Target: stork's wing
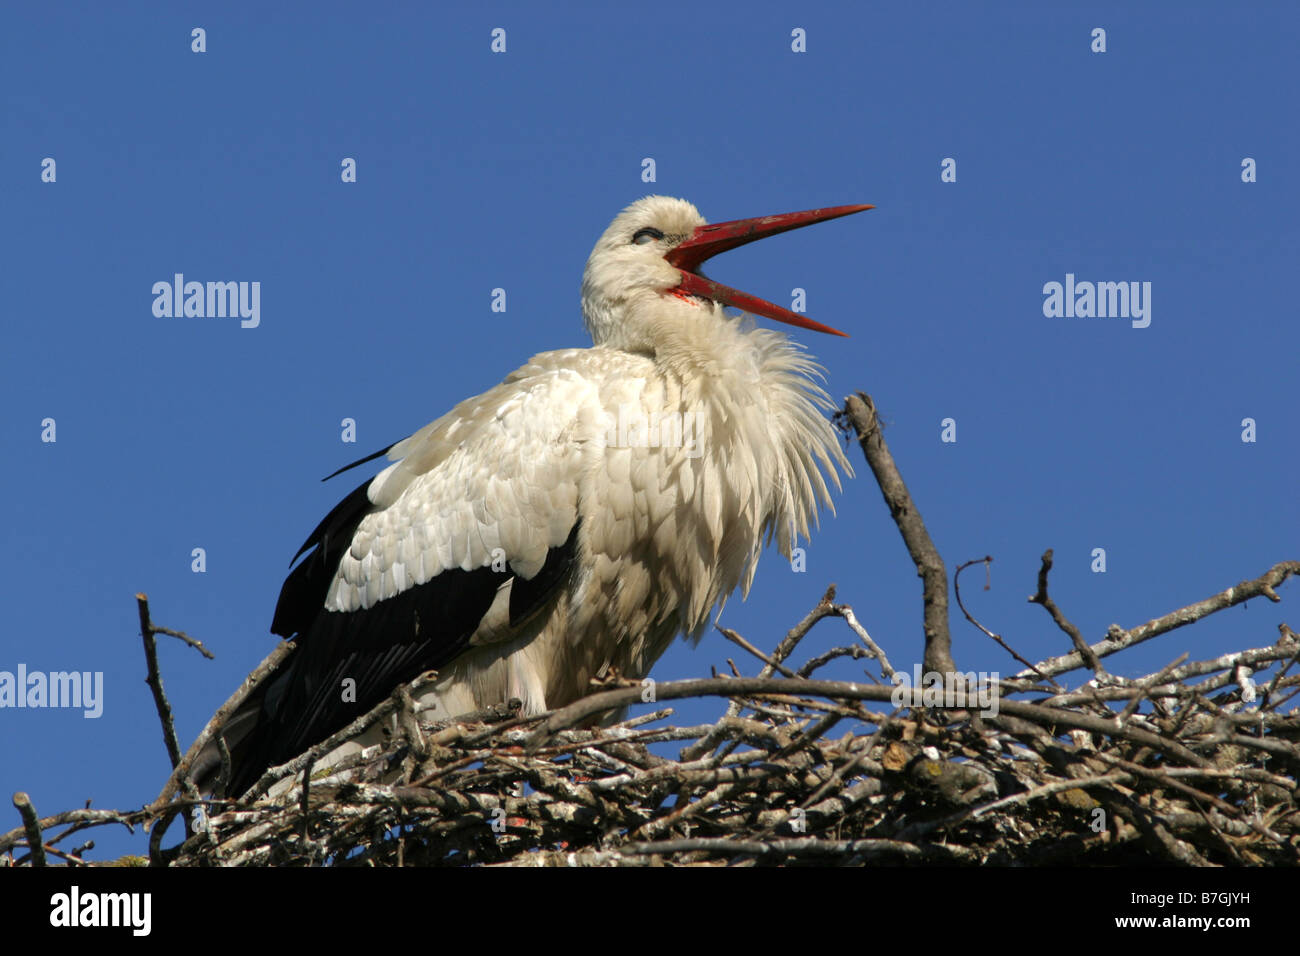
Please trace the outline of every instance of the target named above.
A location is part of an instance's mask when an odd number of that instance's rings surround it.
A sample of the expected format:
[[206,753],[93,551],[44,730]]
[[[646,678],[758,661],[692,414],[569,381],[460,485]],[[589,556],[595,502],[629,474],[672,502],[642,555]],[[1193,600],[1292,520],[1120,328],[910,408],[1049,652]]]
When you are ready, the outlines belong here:
[[[539,363],[541,356],[489,392],[467,401],[388,451],[395,463],[348,495],[319,525],[298,553],[312,549],[284,582],[271,630],[300,645],[263,694],[257,726],[243,747],[229,792],[240,793],[267,767],[294,756],[366,712],[401,683],[453,660],[471,642],[506,639],[555,596],[574,564],[578,535],[578,491],[586,448],[583,438],[599,423],[597,387],[572,369]],[[500,596],[490,627],[483,620]]]

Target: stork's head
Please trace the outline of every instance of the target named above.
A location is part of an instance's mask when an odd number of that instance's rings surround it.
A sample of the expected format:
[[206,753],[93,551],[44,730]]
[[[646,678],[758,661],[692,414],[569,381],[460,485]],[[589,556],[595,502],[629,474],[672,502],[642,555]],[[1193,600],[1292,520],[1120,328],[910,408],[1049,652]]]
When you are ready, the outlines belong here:
[[846,334],[702,276],[700,264],[718,253],[767,236],[872,208],[868,205],[841,206],[708,225],[692,203],[671,197],[650,196],[633,203],[618,215],[593,248],[584,272],[582,294],[584,318],[595,344],[637,350],[651,350],[663,321],[718,321],[723,319],[726,305],[803,328],[839,335]]

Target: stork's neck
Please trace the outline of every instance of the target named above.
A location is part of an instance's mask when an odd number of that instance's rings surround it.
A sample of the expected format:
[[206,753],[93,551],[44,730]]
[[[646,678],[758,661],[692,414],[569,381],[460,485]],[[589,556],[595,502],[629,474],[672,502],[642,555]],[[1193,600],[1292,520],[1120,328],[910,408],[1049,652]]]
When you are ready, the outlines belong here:
[[713,303],[698,304],[683,302],[677,308],[660,311],[648,326],[655,364],[683,382],[698,382],[702,387],[701,397],[715,391],[726,401],[739,401],[744,392],[763,391],[764,352],[773,346],[789,344],[782,333],[754,327],[752,320],[728,318],[721,306]]
[[752,328],[752,322],[729,318],[721,304],[697,298],[640,289],[617,301],[597,301],[584,303],[584,316],[594,344],[649,357],[688,381],[699,375],[710,377],[734,366],[746,370],[751,379],[756,373],[753,366],[753,346],[747,340],[746,328]]

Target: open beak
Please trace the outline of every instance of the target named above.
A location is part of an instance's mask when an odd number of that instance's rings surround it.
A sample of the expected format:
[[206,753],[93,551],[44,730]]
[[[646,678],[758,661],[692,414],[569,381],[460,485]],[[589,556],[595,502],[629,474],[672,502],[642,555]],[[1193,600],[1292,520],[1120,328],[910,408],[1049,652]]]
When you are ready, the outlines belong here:
[[846,333],[814,321],[775,304],[721,284],[698,274],[699,265],[715,255],[753,241],[814,223],[832,219],[875,208],[871,205],[845,205],[763,217],[737,220],[698,227],[693,234],[666,254],[665,259],[682,273],[681,283],[669,291],[674,294],[700,296],[759,315],[805,329],[847,337]]

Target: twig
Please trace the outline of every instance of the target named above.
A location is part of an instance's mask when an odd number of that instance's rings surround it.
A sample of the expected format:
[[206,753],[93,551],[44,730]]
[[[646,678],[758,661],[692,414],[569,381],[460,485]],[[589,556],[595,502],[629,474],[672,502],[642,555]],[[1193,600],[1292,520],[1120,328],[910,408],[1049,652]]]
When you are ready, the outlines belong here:
[[952,660],[948,618],[948,584],[945,566],[912,499],[884,440],[873,401],[866,393],[847,396],[844,408],[837,416],[842,426],[846,420],[851,425],[914,563],[923,582],[925,648],[924,664],[926,671],[950,674],[957,670]]
[[806,678],[831,661],[845,656],[857,659],[871,656],[869,651],[859,645],[851,645],[833,648],[808,660],[796,673],[797,677]]
[[655,855],[702,853],[709,855],[809,858],[822,860],[835,859],[848,863],[858,860],[894,859],[973,863],[978,861],[978,855],[958,846],[925,845],[919,846],[901,841],[876,839],[839,841],[804,838],[770,840],[765,842],[710,838],[687,838],[629,845],[621,848],[622,854]]
[[164,741],[171,765],[174,769],[180,763],[181,755],[174,725],[171,707],[164,692],[157,656],[156,645],[154,638],[157,628],[151,623],[147,596],[138,592],[136,596],[137,601],[140,625],[147,665],[147,676],[146,681],[152,692],[155,704],[162,726]]
[[1039,604],[1047,610],[1060,629],[1070,637],[1076,650],[1094,673],[1100,678],[1106,673],[1096,653],[1087,645],[1077,627],[1065,617],[1048,593],[1048,576],[1053,564],[1053,550],[1049,548],[1042,555],[1036,593],[1028,598],[1029,602]]
[[886,681],[893,678],[895,671],[885,653],[870,636],[865,629],[858,621],[851,606],[847,604],[840,604],[834,606],[834,612],[843,619],[850,629],[856,634],[879,664]]
[[725,638],[741,647],[764,663],[770,669],[774,669],[788,677],[797,677],[795,673],[780,663],[775,661],[754,646],[738,633],[731,629],[715,625],[717,629]]
[[[1184,607],[1127,631],[1113,624],[1105,639],[1089,647],[1100,657],[1105,657],[1192,623],[1220,610],[1240,604],[1254,597],[1271,595],[1270,600],[1278,597],[1273,589],[1289,577],[1300,574],[1300,561],[1286,561],[1277,564],[1258,578],[1240,583],[1206,599]],[[1074,670],[1084,664],[1080,654],[1076,651],[1058,657],[1038,662],[1037,670],[1054,676]],[[1021,678],[1029,676],[1022,672],[1014,677]]]
[[[825,618],[835,614],[834,600],[836,591],[835,584],[830,584],[818,604],[783,637],[760,672],[759,677],[769,677],[790,656],[816,623]],[[743,702],[737,698],[729,702],[726,714],[729,718],[737,716],[743,708]]]
[[1142,701],[1148,698],[1150,690],[1167,680],[1190,655],[1185,652],[1152,677],[1143,679],[1136,685],[1138,692],[1132,697],[1119,716],[1119,721],[1123,723],[1136,712]]
[[956,600],[963,614],[969,622],[997,643],[1016,660],[1027,668],[1033,671],[1043,682],[1051,684],[1059,690],[1060,686],[1037,670],[1034,665],[1015,651],[1002,637],[986,627],[975,618],[965,606],[960,593],[959,579],[962,572],[967,568],[973,565],[982,563],[986,565],[993,560],[991,556],[987,556],[981,559],[974,559],[960,564],[956,569],[954,575],[954,589]]
[[[133,824],[142,822],[148,816],[142,810],[126,813],[115,810],[99,810],[83,809],[60,813],[39,820],[39,827],[43,830],[71,824],[69,828],[48,842],[58,842],[72,833],[89,826],[98,826],[113,823],[120,823],[133,833]],[[0,835],[0,853],[10,850],[16,845],[26,839],[27,833],[25,825]]]
[[33,865],[39,867],[47,866],[44,845],[40,823],[28,794],[22,791],[13,794],[12,802],[19,812],[23,822],[23,826]]

